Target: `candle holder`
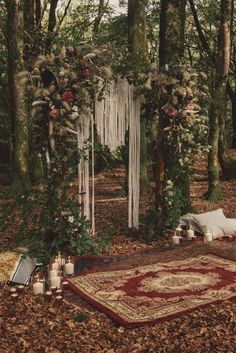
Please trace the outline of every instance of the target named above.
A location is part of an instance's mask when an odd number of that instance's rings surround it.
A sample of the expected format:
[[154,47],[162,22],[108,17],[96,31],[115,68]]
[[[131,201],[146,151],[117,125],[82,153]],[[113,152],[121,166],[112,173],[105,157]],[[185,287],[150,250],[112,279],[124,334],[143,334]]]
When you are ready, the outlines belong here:
[[17,290],[15,287],[11,287],[13,288],[10,288],[9,292],[11,293],[9,294],[14,294],[18,291]]
[[51,291],[53,296],[55,296],[57,288],[56,286],[51,286]]
[[25,287],[24,285],[18,285],[17,288],[20,293],[22,293],[24,291]]
[[63,290],[62,289],[58,289],[57,291],[56,289],[56,296],[62,296],[63,298]]
[[45,293],[45,297],[48,302],[50,302],[52,299],[52,295],[53,295],[52,291],[46,291]]
[[64,290],[69,288],[69,282],[67,281],[63,281],[62,284],[62,289]]
[[62,301],[63,301],[63,297],[60,295],[59,295],[55,297],[55,305],[57,306],[61,305]]
[[12,295],[10,296],[13,301],[16,301],[17,300],[19,296],[18,293],[12,293],[14,294],[10,294]]

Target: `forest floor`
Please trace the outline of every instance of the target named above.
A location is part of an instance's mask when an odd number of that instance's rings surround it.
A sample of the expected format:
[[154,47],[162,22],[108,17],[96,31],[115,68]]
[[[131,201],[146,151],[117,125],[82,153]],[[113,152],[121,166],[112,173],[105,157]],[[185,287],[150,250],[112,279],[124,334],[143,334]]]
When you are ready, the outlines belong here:
[[[58,308],[51,303],[46,303],[43,298],[33,297],[27,288],[17,301],[13,304],[9,297],[9,288],[6,284],[0,288],[0,353],[81,353],[97,352],[112,353],[151,353],[236,353],[236,301],[226,301],[216,305],[210,305],[203,309],[199,309],[175,319],[154,325],[132,329],[128,329],[117,325],[104,314],[81,301],[79,306],[75,306],[64,303]],[[174,249],[170,247],[166,239],[162,241],[145,242],[143,234],[135,233],[131,234],[127,232],[127,200],[122,196],[122,187],[124,179],[124,172],[123,168],[117,168],[113,174],[106,172],[99,174],[96,178],[96,219],[97,231],[101,234],[108,234],[108,240],[113,233],[111,245],[107,244],[106,254],[113,255],[128,255],[135,261],[136,252],[153,251],[161,258],[167,254],[174,259],[187,250],[180,246]],[[236,180],[222,182],[223,199],[214,204],[202,199],[202,196],[207,189],[206,162],[204,158],[198,158],[195,162],[192,172],[191,193],[192,203],[197,213],[222,208],[227,217],[236,218]],[[236,255],[236,243],[227,243],[212,246],[217,248],[218,253],[228,251]],[[141,214],[152,204],[152,191],[145,194],[141,201]],[[7,233],[0,241],[0,248],[5,249],[11,248],[14,241],[11,234]],[[73,317],[81,311],[88,311],[88,319],[80,323],[74,322]],[[206,245],[197,243],[191,245],[191,252],[198,251]]]

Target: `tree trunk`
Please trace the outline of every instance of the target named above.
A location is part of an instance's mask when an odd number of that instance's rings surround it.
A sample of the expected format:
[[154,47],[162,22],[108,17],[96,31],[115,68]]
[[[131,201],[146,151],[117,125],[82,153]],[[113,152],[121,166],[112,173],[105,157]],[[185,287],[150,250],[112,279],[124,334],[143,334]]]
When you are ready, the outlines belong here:
[[[128,43],[129,47],[130,59],[136,69],[140,68],[148,62],[147,56],[148,54],[147,38],[146,27],[146,14],[145,10],[146,2],[142,0],[129,0],[128,5]],[[147,126],[146,113],[145,109],[141,117],[140,154],[140,189],[141,193],[145,192],[149,183],[148,176],[147,142],[146,132]]]
[[104,0],[100,0],[99,3],[98,14],[94,22],[93,33],[93,38],[94,40],[97,36],[99,29],[100,24],[103,16],[104,14]]
[[221,0],[221,12],[220,25],[218,37],[217,55],[215,73],[215,85],[212,100],[210,114],[210,125],[209,144],[211,147],[208,157],[208,177],[209,183],[208,187],[207,198],[212,201],[216,201],[221,197],[219,175],[218,155],[219,151],[218,144],[220,147],[221,157],[223,160],[223,155],[224,147],[222,143],[222,137],[219,141],[220,131],[219,127],[225,125],[225,104],[226,90],[230,61],[231,36],[230,34],[231,12],[231,0]]
[[[160,67],[179,62],[184,55],[184,44],[185,22],[185,16],[186,0],[161,0],[160,29],[160,44],[159,55]],[[165,206],[163,202],[163,191],[167,174],[167,168],[175,168],[174,161],[172,165],[167,161],[172,161],[172,152],[165,148],[164,141],[164,129],[166,126],[166,119],[160,110],[159,117],[158,131],[157,152],[156,175],[156,202],[155,202],[157,218],[157,230],[160,235],[162,233],[166,223],[165,214]],[[187,176],[185,182],[182,186],[184,190],[183,194],[186,199],[186,204],[190,204],[188,171],[185,172]]]
[[28,120],[26,96],[26,90],[27,74],[22,74],[24,67],[24,62],[23,58],[24,54],[24,37],[23,8],[23,4],[21,0],[16,0],[8,4],[8,32],[9,42],[8,46],[9,68],[12,72],[9,76],[10,80],[9,81],[10,95],[12,100],[14,112],[13,110],[12,112],[14,119],[14,160],[16,175],[20,181],[24,191],[30,188],[30,182],[28,160]]
[[24,16],[24,58],[25,62],[29,69],[30,69],[30,62],[32,61],[33,55],[34,40],[35,28],[35,11],[34,0],[24,0],[23,4],[24,6],[23,10]]

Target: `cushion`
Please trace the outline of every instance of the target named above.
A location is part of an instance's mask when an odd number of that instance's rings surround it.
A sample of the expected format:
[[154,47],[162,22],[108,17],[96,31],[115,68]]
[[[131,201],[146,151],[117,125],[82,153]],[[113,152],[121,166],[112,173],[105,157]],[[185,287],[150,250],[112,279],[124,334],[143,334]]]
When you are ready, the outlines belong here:
[[[222,208],[217,210],[197,215],[193,215],[193,218],[204,233],[204,234],[207,232],[211,232],[214,240],[221,237],[225,235],[224,228],[224,227],[227,228],[227,225],[228,227],[227,234],[232,231],[232,225],[228,226],[228,224],[230,224],[224,214]],[[232,234],[228,234],[227,235],[231,235]]]
[[203,233],[202,229],[198,226],[197,222],[194,220],[193,215],[193,214],[188,213],[190,214],[185,215],[180,218],[180,225],[185,225],[183,226],[191,227],[194,231],[199,233],[202,234],[203,234]]
[[224,233],[225,236],[236,235],[236,219],[234,219],[226,218],[226,219],[223,225],[222,226]]

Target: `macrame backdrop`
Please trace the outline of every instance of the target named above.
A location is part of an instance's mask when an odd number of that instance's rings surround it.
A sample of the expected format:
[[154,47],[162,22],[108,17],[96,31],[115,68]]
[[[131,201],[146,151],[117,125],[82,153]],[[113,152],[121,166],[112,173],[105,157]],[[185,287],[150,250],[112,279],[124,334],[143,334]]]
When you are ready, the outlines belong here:
[[79,196],[78,200],[81,205],[82,209],[82,215],[89,219],[90,219],[90,201],[89,178],[89,149],[86,145],[88,142],[90,135],[90,130],[91,114],[85,115],[86,114],[81,114],[77,123],[77,135],[78,151],[80,151],[80,155],[81,157],[80,161],[78,165],[78,188]]
[[[111,151],[116,151],[118,147],[125,145],[125,139],[126,131],[129,130],[129,186],[128,217],[128,223],[129,227],[138,229],[139,225],[139,206],[140,186],[139,182],[140,178],[140,97],[135,97],[134,90],[134,86],[129,84],[127,80],[119,78],[118,80],[111,83],[103,94],[102,99],[95,98],[95,122],[90,111],[81,114],[77,124],[77,131],[78,149],[81,155],[81,159],[78,165],[79,195],[79,201],[82,206],[82,213],[86,218],[91,219],[91,225],[93,233],[95,233],[95,209],[94,186],[94,122],[96,125],[97,131],[101,144],[108,146]],[[91,133],[92,153],[91,159],[92,163],[92,189],[91,212],[90,211],[89,169],[89,149],[84,147],[89,139]]]
[[115,151],[119,147],[125,144],[125,138],[126,132],[129,128],[129,191],[128,214],[128,223],[129,227],[138,229],[139,225],[139,206],[140,186],[139,182],[140,178],[140,98],[135,96],[134,91],[135,89],[133,85],[129,85],[128,80],[119,78],[117,81],[113,81],[108,87],[101,100],[98,97],[95,102],[95,121],[101,144],[108,146],[111,151]]

